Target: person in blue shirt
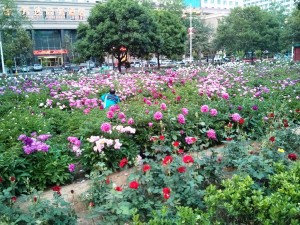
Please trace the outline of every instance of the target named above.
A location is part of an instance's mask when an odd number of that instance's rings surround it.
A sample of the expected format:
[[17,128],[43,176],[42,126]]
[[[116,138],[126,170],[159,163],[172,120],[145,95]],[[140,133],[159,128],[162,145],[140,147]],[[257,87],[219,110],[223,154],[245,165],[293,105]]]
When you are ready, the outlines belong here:
[[119,103],[120,101],[119,97],[115,94],[115,90],[114,89],[110,89],[109,93],[102,95],[101,98],[103,106],[105,109],[110,107],[111,106]]

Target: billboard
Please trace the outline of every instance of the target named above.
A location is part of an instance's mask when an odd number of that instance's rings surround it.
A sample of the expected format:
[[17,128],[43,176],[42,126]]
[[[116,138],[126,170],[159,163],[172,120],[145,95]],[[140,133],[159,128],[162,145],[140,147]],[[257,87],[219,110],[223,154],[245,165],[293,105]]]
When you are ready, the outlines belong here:
[[200,8],[201,6],[201,0],[184,0],[185,6],[188,7],[192,6],[194,8],[198,8],[196,7]]

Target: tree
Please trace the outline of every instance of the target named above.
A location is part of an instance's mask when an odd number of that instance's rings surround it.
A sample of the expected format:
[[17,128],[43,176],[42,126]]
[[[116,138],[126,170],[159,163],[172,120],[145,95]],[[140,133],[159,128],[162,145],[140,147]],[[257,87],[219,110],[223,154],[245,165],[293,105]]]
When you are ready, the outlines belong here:
[[161,10],[157,10],[154,12],[158,27],[157,40],[154,52],[156,55],[158,63],[158,67],[160,67],[160,59],[159,61],[161,55],[165,56],[170,59],[176,59],[184,54],[185,48],[185,42],[187,34],[186,29],[182,20],[178,15],[171,12],[172,11]]
[[32,48],[33,44],[30,38],[28,33],[24,27],[30,27],[30,21],[20,13],[14,0],[2,0],[1,4],[0,13],[0,31],[2,35],[4,58],[12,59],[15,57],[21,58],[21,60],[26,61],[26,57],[27,58],[32,56]]
[[283,31],[282,27],[282,23],[275,15],[270,12],[261,10],[259,7],[247,7],[245,8],[237,8],[233,9],[229,16],[222,20],[220,24],[217,29],[216,40],[216,44],[217,48],[221,49],[225,49],[232,53],[240,50],[246,52],[253,52],[256,50],[267,50],[270,52],[276,52],[280,51],[280,36]]
[[128,51],[132,56],[143,57],[152,52],[155,38],[157,31],[157,27],[152,14],[149,9],[133,0],[123,0],[121,4],[119,0],[111,0],[107,3],[103,4],[97,4],[91,11],[91,13],[88,19],[88,25],[81,25],[78,29],[78,44],[79,50],[87,49],[84,53],[84,57],[91,56],[101,58],[107,53],[112,54],[118,61],[118,70],[121,71],[121,66],[122,62],[126,61]]
[[295,9],[291,15],[287,18],[285,26],[286,26],[288,30],[286,34],[287,39],[289,40],[290,46],[295,43],[300,43],[300,28],[299,30],[300,24],[300,10],[296,9]]

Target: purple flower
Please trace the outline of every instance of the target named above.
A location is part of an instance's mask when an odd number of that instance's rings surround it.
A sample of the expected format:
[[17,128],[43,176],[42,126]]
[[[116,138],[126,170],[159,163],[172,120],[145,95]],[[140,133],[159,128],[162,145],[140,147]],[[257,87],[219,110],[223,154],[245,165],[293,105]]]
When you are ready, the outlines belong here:
[[207,131],[207,137],[210,139],[216,139],[216,134],[215,130],[211,129]]
[[23,141],[24,144],[29,146],[33,143],[33,139],[28,137],[26,137]]
[[252,109],[256,111],[257,109],[258,111],[258,106],[256,105],[254,105],[253,104]]
[[183,124],[185,124],[185,118],[183,114],[179,114],[177,117],[177,119],[178,123]]
[[238,110],[240,111],[244,108],[242,106],[238,106],[237,109]]
[[69,164],[68,168],[70,172],[74,172],[75,170],[75,164]]
[[18,139],[20,141],[24,141],[27,136],[24,134],[23,134],[19,136]]
[[52,136],[49,134],[42,134],[37,137],[37,139],[41,141],[46,141]]

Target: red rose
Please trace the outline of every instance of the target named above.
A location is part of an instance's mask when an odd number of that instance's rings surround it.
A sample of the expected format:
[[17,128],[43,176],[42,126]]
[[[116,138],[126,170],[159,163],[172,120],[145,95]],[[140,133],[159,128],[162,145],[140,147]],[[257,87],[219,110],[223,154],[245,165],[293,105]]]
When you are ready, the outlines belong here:
[[229,137],[228,137],[227,136],[226,141],[232,141],[234,139]]
[[103,110],[104,108],[101,104],[99,108],[101,110]]
[[126,164],[127,166],[128,162],[127,158],[123,158],[120,162],[119,164],[120,168],[123,168]]
[[171,192],[170,188],[166,187],[164,189],[163,187],[162,193],[163,191],[163,195],[165,199],[169,199],[170,197],[170,192]]
[[60,192],[61,188],[61,187],[57,185],[53,187],[52,186],[52,190],[56,192]]
[[295,153],[290,153],[289,155],[288,153],[288,158],[293,161],[296,161],[298,157],[297,156]]
[[166,139],[165,138],[165,136],[161,135],[160,135],[159,139],[162,140]]
[[146,172],[150,170],[151,168],[152,167],[148,164],[144,164],[146,165],[143,165],[143,172]]
[[16,180],[14,176],[11,176],[10,179],[11,182],[15,182],[15,180]]
[[232,128],[233,124],[232,126],[232,123],[229,122],[228,125],[229,128]]
[[284,127],[289,127],[288,123],[284,123]]
[[134,189],[138,189],[139,185],[140,184],[136,181],[133,181],[129,183],[129,188]]
[[182,166],[180,167],[176,170],[180,173],[185,173],[186,171],[186,167]]
[[275,137],[273,136],[269,138],[269,141],[274,142],[275,141]]
[[242,118],[239,119],[239,124],[242,124],[240,125],[244,124],[245,120]]
[[176,147],[178,147],[180,143],[178,141],[174,141],[176,142],[173,142],[173,146]]
[[184,155],[183,158],[183,162],[186,163],[193,163],[194,161],[193,157],[189,155]]
[[36,195],[33,199],[34,202],[37,202],[37,198]]
[[121,192],[122,191],[122,187],[118,186],[114,188],[116,189],[114,190]]
[[12,198],[11,196],[11,201],[14,202],[16,202],[17,198],[18,197],[14,196]]
[[163,163],[162,161],[163,165],[166,165],[172,162],[173,160],[172,156],[167,156],[163,159]]

